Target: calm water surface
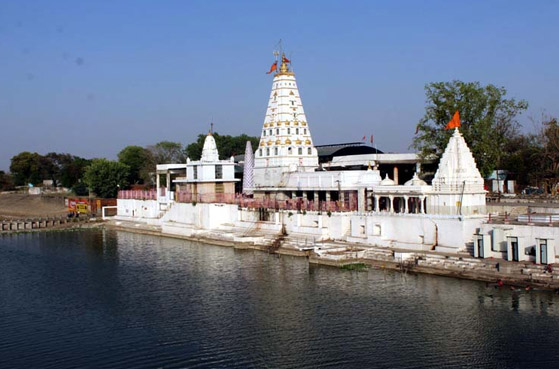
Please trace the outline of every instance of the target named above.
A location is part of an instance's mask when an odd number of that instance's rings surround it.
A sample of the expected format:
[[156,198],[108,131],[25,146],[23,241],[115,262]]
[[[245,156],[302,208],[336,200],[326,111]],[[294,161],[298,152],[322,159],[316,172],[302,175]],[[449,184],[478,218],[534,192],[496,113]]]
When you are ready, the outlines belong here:
[[0,237],[0,367],[5,368],[199,368],[234,367],[238,368],[385,367],[411,368],[422,367],[559,367],[559,298],[548,292],[517,292],[488,288],[482,283],[429,276],[415,276],[381,271],[353,272],[324,267],[309,267],[304,258],[276,257],[261,253],[114,231],[90,231],[32,234]]

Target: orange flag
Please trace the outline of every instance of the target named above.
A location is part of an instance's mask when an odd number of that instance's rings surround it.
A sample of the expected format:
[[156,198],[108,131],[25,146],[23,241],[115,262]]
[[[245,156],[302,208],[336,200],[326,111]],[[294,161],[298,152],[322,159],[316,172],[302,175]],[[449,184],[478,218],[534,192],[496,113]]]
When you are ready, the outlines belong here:
[[277,60],[271,67],[269,71],[268,73],[267,71],[267,74],[271,74],[273,72],[277,70]]
[[445,126],[445,130],[447,130],[460,127],[460,118],[459,113],[460,112],[456,111],[453,117],[447,125]]

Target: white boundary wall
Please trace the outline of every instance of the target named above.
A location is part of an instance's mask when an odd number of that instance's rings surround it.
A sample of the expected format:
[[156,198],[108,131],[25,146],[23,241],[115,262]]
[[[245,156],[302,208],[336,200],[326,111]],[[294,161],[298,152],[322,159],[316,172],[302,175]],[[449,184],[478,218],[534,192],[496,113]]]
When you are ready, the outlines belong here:
[[462,217],[445,215],[374,213],[359,214],[353,213],[328,213],[308,212],[304,214],[293,211],[269,211],[269,221],[259,221],[259,211],[250,209],[239,209],[237,205],[223,204],[206,204],[174,203],[158,220],[159,212],[156,200],[122,200],[118,199],[118,218],[142,221],[162,226],[162,232],[189,236],[195,231],[227,230],[239,232],[257,229],[271,235],[279,233],[284,224],[288,233],[318,240],[337,240],[369,245],[418,250],[430,250],[437,240],[436,250],[448,252],[464,251],[469,243],[473,242],[477,229],[481,227],[484,217]]

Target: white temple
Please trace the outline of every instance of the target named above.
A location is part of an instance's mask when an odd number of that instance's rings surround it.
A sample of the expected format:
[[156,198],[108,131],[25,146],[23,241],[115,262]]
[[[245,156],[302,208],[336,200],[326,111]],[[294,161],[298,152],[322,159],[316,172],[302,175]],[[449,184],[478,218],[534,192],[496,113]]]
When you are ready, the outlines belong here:
[[[310,237],[317,240],[331,240],[366,246],[411,250],[426,250],[457,253],[465,251],[485,218],[485,193],[482,179],[470,150],[457,128],[451,136],[431,185],[424,181],[415,154],[373,153],[332,157],[323,165],[319,165],[319,154],[313,142],[295,78],[286,61],[285,58],[273,79],[259,144],[253,158],[250,143],[246,148],[242,189],[235,190],[235,163],[233,159],[220,160],[215,140],[211,133],[206,137],[201,159],[196,161],[187,160],[186,164],[165,164],[157,166],[157,196],[152,200],[134,198],[134,192],[118,200],[118,213],[121,219],[143,219],[160,226],[163,233],[193,236],[199,232],[231,232],[238,240],[257,231],[272,235],[284,232],[293,236]],[[397,165],[405,161],[407,166],[399,174]],[[166,174],[165,188],[161,186],[159,176]],[[171,176],[182,175],[183,170],[184,176],[173,180]]]
[[186,178],[174,180],[175,183],[185,183],[184,188],[186,192],[195,196],[199,195],[216,194],[234,194],[235,190],[234,182],[240,181],[234,177],[234,171],[235,163],[233,159],[223,160],[219,160],[219,154],[215,140],[211,132],[209,132],[205,139],[200,161],[192,161],[187,157],[186,170]]
[[473,156],[458,128],[456,128],[441,158],[438,169],[432,182],[432,192],[430,196],[430,207],[433,212],[444,214],[455,214],[464,215],[485,213],[485,196],[484,183],[476,164]]
[[292,73],[283,57],[280,70],[274,77],[258,150],[255,159],[253,185],[255,198],[284,199],[302,198],[313,201],[339,201],[346,204],[357,201],[359,211],[384,211],[398,213],[426,213],[456,215],[481,214],[485,212],[485,192],[483,188],[483,181],[470,150],[457,128],[449,142],[441,161],[432,186],[426,183],[415,173],[412,179],[401,185],[386,174],[383,180],[377,166],[369,162],[369,170],[319,170],[317,153],[312,141],[309,127],[293,72]]
[[294,73],[290,71],[284,57],[279,72],[275,74],[262,130],[260,142],[255,159],[254,171],[255,187],[275,187],[280,186],[285,177],[283,174],[293,172],[311,172],[318,168],[318,157],[317,152],[313,145],[309,127],[298,89]]

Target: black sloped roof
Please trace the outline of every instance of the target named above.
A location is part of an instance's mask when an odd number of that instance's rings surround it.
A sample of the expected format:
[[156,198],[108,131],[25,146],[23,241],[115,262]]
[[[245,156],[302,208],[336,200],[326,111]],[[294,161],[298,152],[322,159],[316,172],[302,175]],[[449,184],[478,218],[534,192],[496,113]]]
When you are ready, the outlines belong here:
[[319,162],[326,162],[331,161],[333,157],[338,156],[346,156],[368,154],[382,154],[383,152],[375,148],[365,144],[361,142],[353,142],[349,143],[345,143],[324,145],[317,145],[314,147],[318,150]]

